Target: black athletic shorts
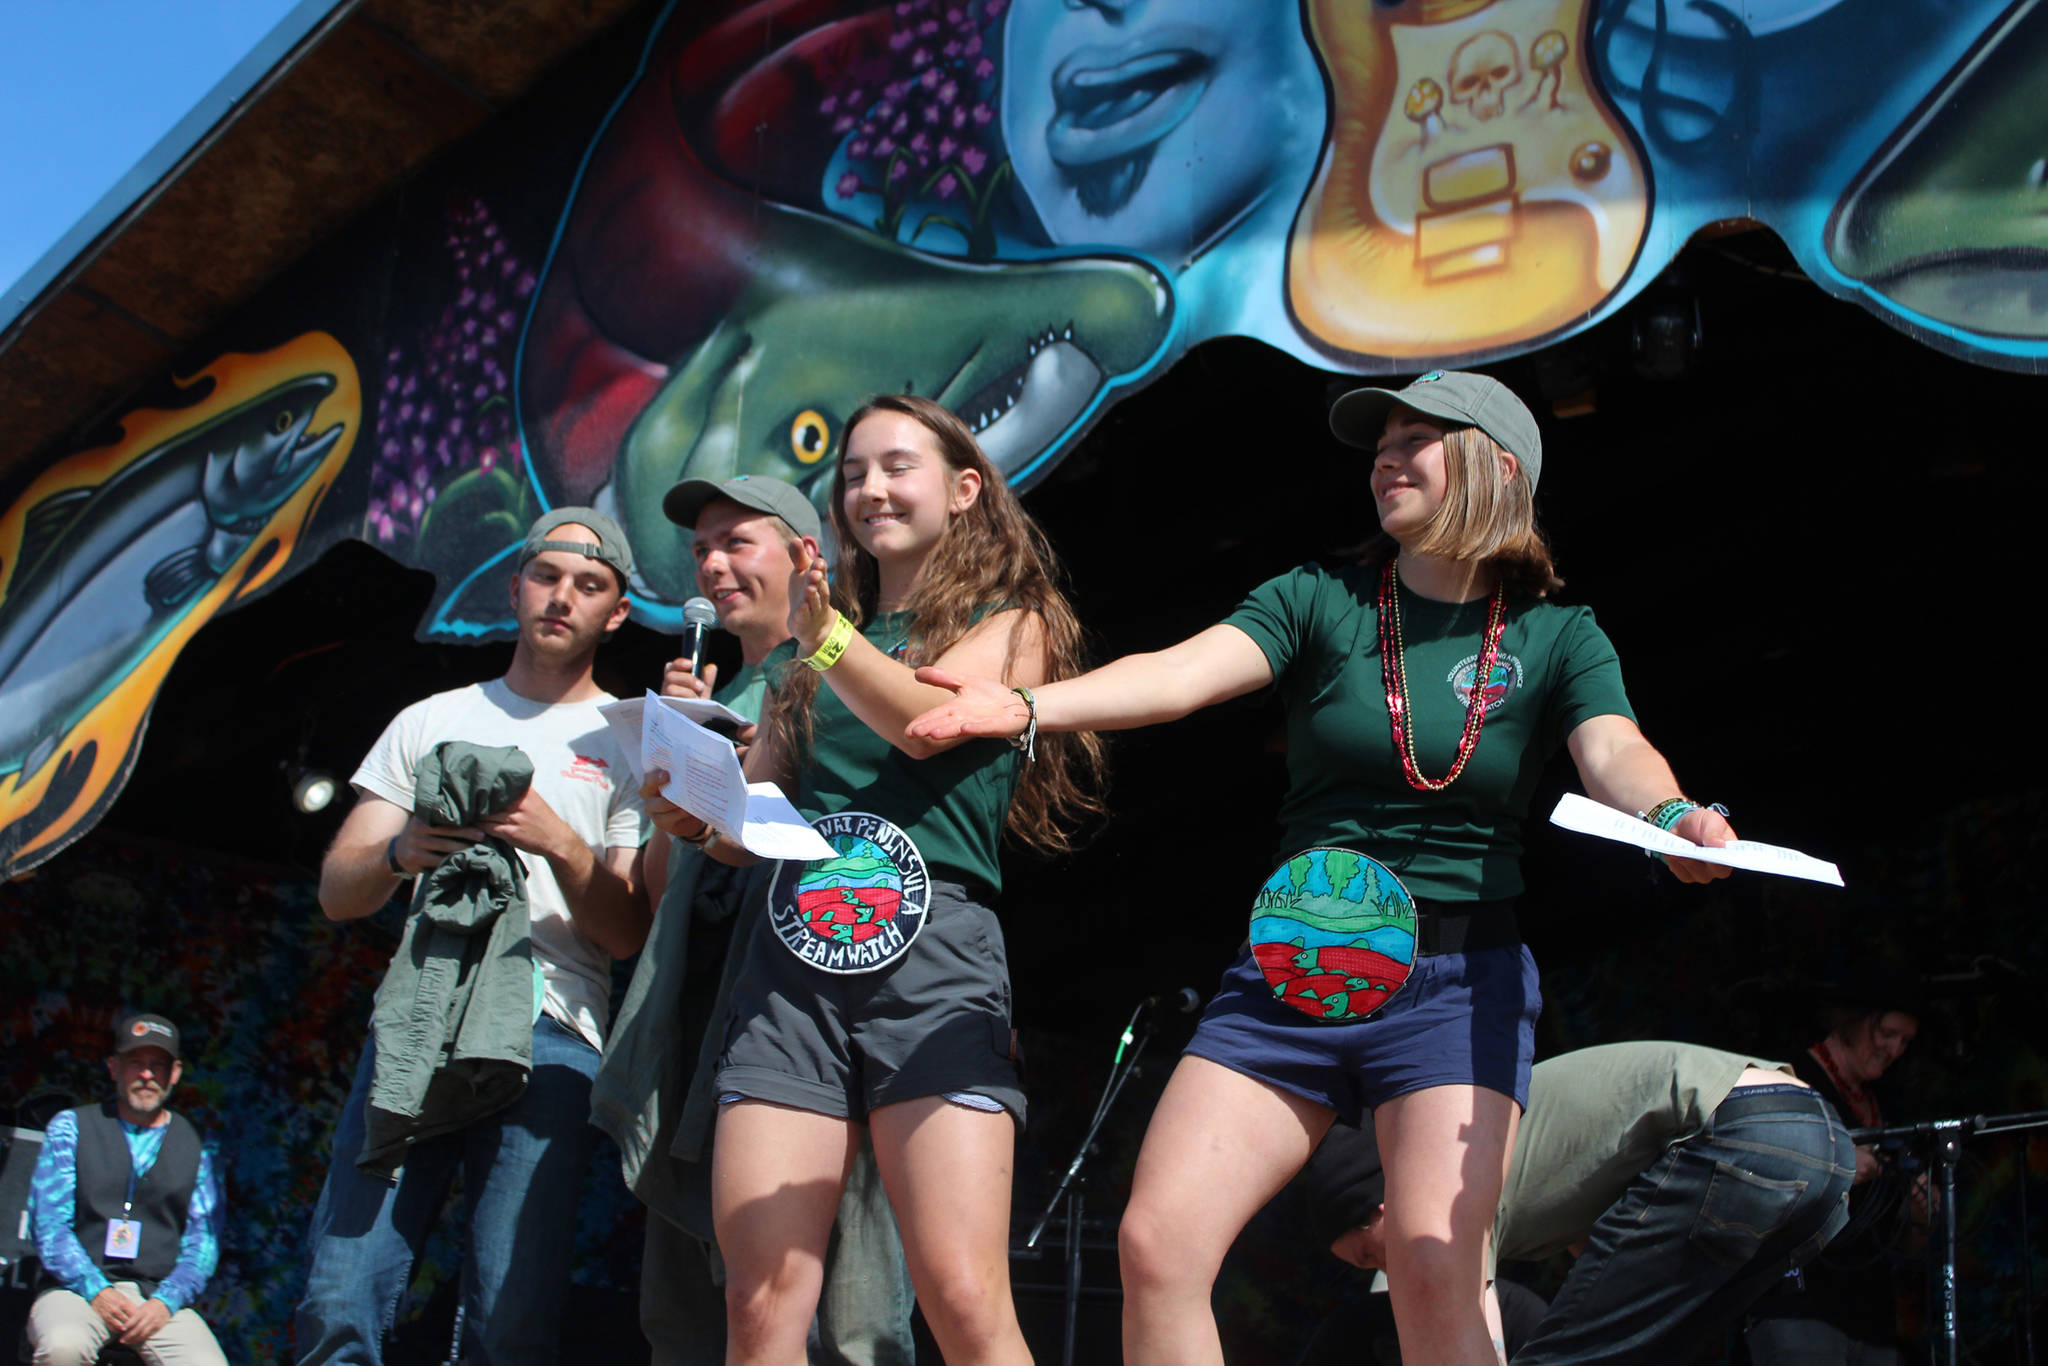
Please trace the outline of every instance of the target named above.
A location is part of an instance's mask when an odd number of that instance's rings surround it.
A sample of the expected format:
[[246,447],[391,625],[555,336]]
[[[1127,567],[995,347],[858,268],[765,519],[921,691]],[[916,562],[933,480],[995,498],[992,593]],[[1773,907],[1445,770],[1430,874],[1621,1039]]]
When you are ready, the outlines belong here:
[[766,913],[755,916],[715,1083],[719,1095],[756,1099],[864,1122],[868,1111],[889,1104],[936,1095],[978,1097],[997,1103],[1022,1126],[1026,1107],[1012,1042],[1011,993],[1002,929],[995,914],[955,884],[933,882],[926,922],[901,959],[875,972],[834,974],[807,964],[779,940]]

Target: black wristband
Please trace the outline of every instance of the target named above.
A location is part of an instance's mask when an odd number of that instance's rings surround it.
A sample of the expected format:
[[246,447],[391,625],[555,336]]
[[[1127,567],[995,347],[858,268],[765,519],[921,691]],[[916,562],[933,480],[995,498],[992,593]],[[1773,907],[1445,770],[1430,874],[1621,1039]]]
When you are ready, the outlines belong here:
[[395,850],[397,838],[395,835],[387,844],[386,851],[386,860],[390,870],[394,875],[403,878],[412,876],[398,861]]

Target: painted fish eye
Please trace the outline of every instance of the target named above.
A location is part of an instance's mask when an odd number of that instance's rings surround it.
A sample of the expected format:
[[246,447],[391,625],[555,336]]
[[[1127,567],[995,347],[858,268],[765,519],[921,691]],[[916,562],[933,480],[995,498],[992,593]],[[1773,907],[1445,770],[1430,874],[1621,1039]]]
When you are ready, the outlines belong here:
[[295,420],[293,412],[288,409],[278,412],[272,424],[272,432],[281,436],[290,430]]
[[790,442],[793,455],[803,464],[814,464],[824,458],[830,448],[830,425],[818,411],[808,409],[801,412],[793,419],[790,430]]

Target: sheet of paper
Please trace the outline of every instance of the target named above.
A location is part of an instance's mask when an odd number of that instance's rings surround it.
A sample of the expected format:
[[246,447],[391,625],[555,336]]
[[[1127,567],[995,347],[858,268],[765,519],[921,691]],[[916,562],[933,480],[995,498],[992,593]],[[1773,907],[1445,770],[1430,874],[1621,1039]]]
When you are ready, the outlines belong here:
[[1753,841],[1740,841],[1717,848],[1701,847],[1617,810],[1569,792],[1561,798],[1550,819],[1561,827],[1654,851],[1726,866],[1844,886],[1837,866],[1792,849]]
[[764,858],[810,860],[835,857],[836,852],[801,815],[773,782],[750,784],[743,844],[748,850]]
[[670,801],[705,820],[726,837],[739,840],[745,821],[748,788],[732,743],[668,707],[650,690],[644,698],[639,749],[643,772],[659,768],[669,775],[661,793]]
[[599,708],[620,749],[634,768],[636,778],[645,773],[641,763],[643,715],[650,702],[709,727],[715,722],[741,728],[751,724],[745,717],[713,699],[660,697],[650,691],[643,698],[620,699],[603,705]]
[[[832,857],[835,851],[817,834],[773,783],[747,784],[732,742],[690,719],[681,708],[668,705],[685,699],[660,698],[650,691],[637,704],[642,728],[635,747],[643,772],[659,767],[670,775],[661,793],[674,804],[703,818],[724,836],[762,858],[807,860]],[[623,704],[609,704],[607,722],[616,725],[610,710]]]
[[641,757],[643,725],[642,719],[646,704],[645,698],[626,698],[603,704],[598,709],[605,720],[619,752],[633,771],[635,788],[645,772]]

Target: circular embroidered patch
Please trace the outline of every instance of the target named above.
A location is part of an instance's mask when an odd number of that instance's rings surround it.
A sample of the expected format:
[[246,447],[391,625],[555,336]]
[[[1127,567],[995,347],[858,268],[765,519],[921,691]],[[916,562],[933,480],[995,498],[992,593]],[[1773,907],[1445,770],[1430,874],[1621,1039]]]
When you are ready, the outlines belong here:
[[[1513,655],[1501,651],[1483,692],[1486,713],[1491,716],[1523,682],[1522,663]],[[1462,659],[1450,672],[1447,679],[1461,708],[1469,707],[1480,657],[1475,654]]]
[[834,858],[781,865],[770,895],[770,919],[777,937],[795,956],[824,971],[839,974],[868,973],[890,965],[904,955],[924,924],[930,903],[930,883],[925,862],[908,835],[888,821],[868,813],[846,811],[812,821],[813,827],[838,853]]
[[1411,973],[1415,950],[1416,915],[1412,896],[1393,873],[1373,859],[1346,848],[1315,847],[1289,858],[1260,888],[1250,916],[1250,939],[1256,959],[1277,1000],[1320,1022],[1349,1022],[1363,1019],[1383,1008]]

